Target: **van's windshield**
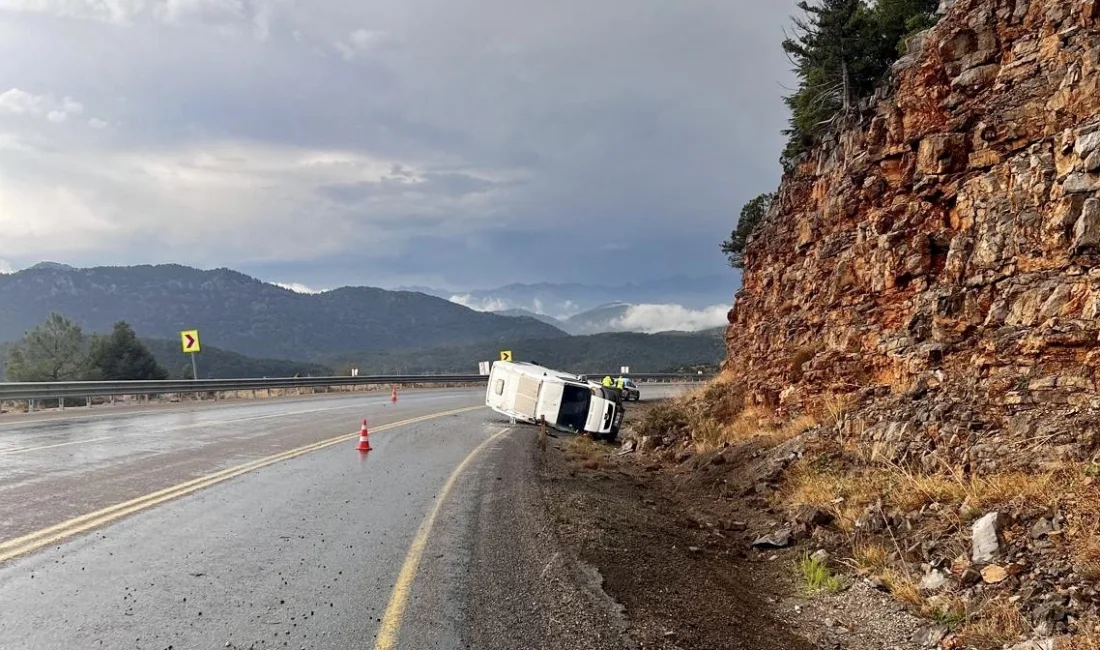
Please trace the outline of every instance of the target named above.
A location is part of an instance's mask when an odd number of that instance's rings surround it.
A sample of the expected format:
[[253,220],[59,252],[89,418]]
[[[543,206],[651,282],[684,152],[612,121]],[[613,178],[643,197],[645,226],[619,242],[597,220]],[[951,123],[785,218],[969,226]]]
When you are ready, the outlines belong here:
[[587,420],[591,396],[590,389],[584,387],[567,384],[564,387],[560,409],[557,421],[559,426],[576,431],[583,431]]

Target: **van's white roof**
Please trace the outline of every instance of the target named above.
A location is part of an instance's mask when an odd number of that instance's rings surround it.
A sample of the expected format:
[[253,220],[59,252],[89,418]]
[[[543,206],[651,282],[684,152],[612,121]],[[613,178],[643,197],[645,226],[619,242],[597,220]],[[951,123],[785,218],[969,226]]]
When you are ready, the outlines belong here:
[[493,365],[511,366],[515,371],[535,376],[542,376],[547,375],[569,380],[574,381],[581,381],[577,375],[549,368],[529,362],[516,362],[498,361]]

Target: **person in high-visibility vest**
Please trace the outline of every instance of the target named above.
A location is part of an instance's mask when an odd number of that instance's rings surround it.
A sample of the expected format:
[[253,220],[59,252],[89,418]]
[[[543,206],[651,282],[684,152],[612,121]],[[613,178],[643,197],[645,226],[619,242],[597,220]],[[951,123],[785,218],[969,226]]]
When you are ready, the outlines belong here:
[[605,376],[605,377],[602,382],[603,386],[608,387],[612,387],[613,385],[613,381],[610,376]]
[[620,376],[616,381],[616,387],[621,390],[625,388],[625,380],[624,378]]

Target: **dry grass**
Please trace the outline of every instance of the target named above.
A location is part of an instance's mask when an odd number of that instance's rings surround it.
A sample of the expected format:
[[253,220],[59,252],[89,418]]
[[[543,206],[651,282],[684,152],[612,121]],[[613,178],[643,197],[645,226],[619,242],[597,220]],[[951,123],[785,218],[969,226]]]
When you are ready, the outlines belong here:
[[[784,506],[811,505],[828,509],[836,516],[836,526],[852,534],[856,522],[872,504],[881,503],[884,508],[909,512],[939,504],[939,515],[933,519],[946,525],[943,531],[922,530],[921,534],[937,536],[958,531],[968,532],[967,523],[975,516],[994,509],[1051,510],[1063,512],[1068,522],[1060,545],[1074,558],[1078,572],[1087,581],[1100,581],[1100,480],[1090,474],[1085,464],[1066,465],[1047,471],[1030,473],[1015,471],[979,477],[964,477],[960,472],[946,471],[935,474],[921,474],[893,465],[860,462],[844,454],[840,460],[824,455],[816,462],[804,461],[791,468],[777,498]],[[861,538],[852,545],[852,564],[864,573],[880,579],[898,600],[909,605],[923,616],[955,630],[967,648],[992,649],[1012,644],[1032,633],[1029,624],[1016,603],[997,598],[975,606],[950,593],[925,599],[919,591],[915,577],[898,571],[892,558],[890,540]],[[1100,650],[1100,625],[1082,625],[1081,632],[1057,647],[1067,650]],[[960,543],[959,538],[949,538],[948,545]]]
[[1093,618],[1083,620],[1078,623],[1078,633],[1058,640],[1055,645],[1055,650],[1096,650],[1100,649],[1100,622]]
[[598,469],[608,453],[608,449],[584,435],[577,435],[568,439],[564,446],[566,461],[580,465],[586,469]]
[[1094,534],[1077,536],[1085,538],[1074,544],[1074,558],[1076,562],[1078,572],[1084,579],[1094,581],[1100,580],[1100,540]]
[[965,478],[958,474],[916,474],[893,466],[890,470],[899,480],[895,482],[890,502],[904,510],[911,511],[933,503],[955,506],[967,505],[969,518],[995,507],[1013,504],[1028,505],[1054,505],[1064,493],[1067,477],[1064,472],[1052,472],[1035,474],[1020,472],[1008,472],[987,477]]
[[873,542],[857,542],[853,547],[853,560],[858,568],[871,573],[876,574],[885,570],[889,564],[889,552],[884,545]]
[[887,587],[898,601],[918,608],[924,604],[924,600],[920,593],[917,581],[911,576],[887,568],[877,576]]
[[958,629],[959,638],[969,647],[974,647],[983,650],[990,650],[1014,643],[1031,634],[1031,627],[1017,604],[1004,599],[995,599],[986,602],[977,610],[972,618]]
[[780,499],[790,506],[810,505],[827,509],[835,515],[837,527],[846,532],[854,531],[856,522],[870,504],[882,497],[888,486],[883,481],[884,476],[879,473],[869,473],[865,475],[847,474],[807,463],[800,463],[790,470],[780,493]]
[[[1014,472],[983,477],[967,478],[957,474],[917,474],[896,466],[867,466],[838,470],[811,464],[800,464],[790,471],[780,497],[788,505],[811,505],[831,510],[838,519],[838,527],[847,532],[852,532],[856,521],[869,505],[881,500],[884,506],[910,512],[935,504],[948,507],[953,511],[964,510],[962,520],[966,521],[995,507],[1018,505],[1031,507],[1056,505],[1065,497],[1067,482],[1073,478],[1063,471],[1033,474]],[[1100,560],[1100,550],[1095,559]]]
[[637,428],[639,435],[668,436],[676,438],[690,437],[699,450],[763,439],[766,444],[777,445],[820,425],[836,426],[854,402],[852,396],[827,394],[816,398],[800,416],[785,421],[778,419],[772,409],[760,405],[748,404],[743,387],[731,374],[725,373],[717,379],[683,396],[651,409]]
[[759,436],[773,436],[778,429],[773,416],[767,409],[757,406],[750,406],[745,408],[729,423],[722,427],[720,442],[732,444],[746,441]]
[[808,409],[816,423],[835,428],[842,422],[849,411],[855,406],[857,399],[855,394],[826,393],[815,399],[810,405]]

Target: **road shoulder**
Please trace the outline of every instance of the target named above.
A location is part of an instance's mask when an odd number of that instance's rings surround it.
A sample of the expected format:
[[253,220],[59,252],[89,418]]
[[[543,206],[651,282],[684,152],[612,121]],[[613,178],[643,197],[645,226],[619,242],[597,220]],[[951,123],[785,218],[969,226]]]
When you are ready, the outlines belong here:
[[473,545],[466,614],[468,647],[487,650],[584,648],[595,650],[617,650],[636,647],[624,639],[626,623],[617,604],[603,591],[600,573],[580,560],[572,550],[561,545],[537,477],[539,461],[534,428],[522,426],[503,441],[491,467],[479,474],[485,489],[478,490],[481,500],[471,521]]

